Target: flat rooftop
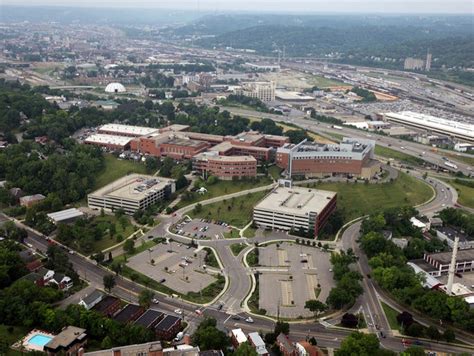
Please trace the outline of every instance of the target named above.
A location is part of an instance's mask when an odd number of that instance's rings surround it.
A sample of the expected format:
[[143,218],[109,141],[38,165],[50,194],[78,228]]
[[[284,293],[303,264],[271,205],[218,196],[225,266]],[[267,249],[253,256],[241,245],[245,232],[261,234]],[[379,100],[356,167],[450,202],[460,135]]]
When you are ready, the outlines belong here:
[[448,226],[441,226],[436,228],[436,230],[440,232],[446,236],[451,240],[454,241],[456,236],[460,237],[459,238],[459,241],[462,242],[470,241],[474,239],[474,236],[472,237],[458,230]]
[[109,184],[90,194],[92,196],[99,197],[103,197],[107,196],[128,199],[141,200],[154,191],[163,189],[171,182],[175,181],[173,179],[161,177],[136,174],[130,174],[119,179]]
[[155,132],[160,129],[147,127],[129,125],[119,124],[106,124],[99,127],[98,132],[102,131],[113,132],[118,134],[122,133],[128,135],[141,136],[148,135]]
[[84,329],[73,326],[69,326],[64,329],[49,342],[44,347],[55,350],[60,347],[67,348],[70,344],[76,340],[83,340],[86,336],[86,330]]
[[163,142],[163,144],[172,145],[182,146],[191,147],[197,147],[195,148],[201,147],[206,144],[205,142],[191,139],[177,138],[173,138],[166,142]]
[[156,325],[155,330],[157,329],[158,330],[167,331],[171,328],[179,321],[180,321],[180,318],[171,315],[167,315]]
[[94,134],[87,137],[84,141],[85,143],[98,144],[103,144],[120,146],[124,146],[128,145],[133,138],[131,137],[114,135],[106,134]]
[[144,327],[149,327],[155,323],[163,317],[164,313],[152,309],[148,309],[142,316],[138,318],[135,322],[136,325],[140,325]]
[[56,222],[60,222],[66,220],[81,217],[85,214],[79,210],[75,208],[71,208],[69,209],[68,209],[47,214],[48,218]]
[[206,159],[210,161],[231,162],[257,162],[257,160],[252,156],[226,156],[214,155],[216,156],[208,155],[202,155],[197,158]]
[[[452,254],[452,252],[442,252],[440,253],[428,254],[428,258],[429,257],[435,260],[444,265],[449,264],[451,260]],[[466,261],[466,262],[470,261],[474,261],[474,249],[466,249],[464,250],[458,250],[457,255],[457,263]]]
[[306,215],[312,212],[319,213],[324,209],[331,199],[335,197],[337,192],[298,187],[289,188],[279,187],[273,191],[259,203],[255,207],[255,209],[259,209],[282,212],[283,213],[298,215]]

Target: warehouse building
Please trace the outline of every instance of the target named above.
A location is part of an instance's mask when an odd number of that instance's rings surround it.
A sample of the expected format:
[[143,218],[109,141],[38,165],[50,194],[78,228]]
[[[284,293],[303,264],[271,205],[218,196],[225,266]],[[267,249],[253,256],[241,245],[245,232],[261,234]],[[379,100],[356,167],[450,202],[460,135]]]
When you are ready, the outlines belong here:
[[118,150],[122,151],[130,148],[130,142],[133,138],[126,136],[122,136],[106,134],[93,134],[85,139],[84,142],[85,144],[98,146],[103,147],[110,150]]
[[326,175],[351,175],[363,178],[370,178],[381,169],[379,162],[373,159],[374,155],[375,141],[350,138],[345,137],[340,144],[321,144],[309,142],[305,140],[298,144],[286,144],[282,147],[278,148],[276,152],[276,164],[281,168],[285,169],[289,177],[297,176],[312,177],[320,177]]
[[327,220],[336,207],[337,195],[335,192],[297,187],[278,187],[259,203],[254,208],[253,217],[255,224],[262,228],[266,228],[286,230],[295,230],[314,231],[314,236],[316,237]]
[[215,176],[223,180],[230,180],[235,179],[256,177],[257,173],[257,160],[252,156],[221,156],[216,152],[204,152],[193,157],[193,170],[199,173],[205,178],[211,175]]
[[159,132],[159,129],[155,128],[146,127],[129,125],[119,124],[106,124],[98,127],[98,133],[105,134],[121,136],[134,137],[138,137],[148,135]]
[[126,213],[131,214],[140,209],[145,209],[149,206],[160,202],[169,197],[175,190],[175,181],[171,179],[167,178],[143,175],[136,174],[132,174],[127,176],[123,177],[112,183],[88,195],[88,204],[90,208],[117,209],[123,209]]
[[[449,266],[452,256],[452,252],[442,252],[440,253],[425,254],[423,258],[425,262],[432,268],[426,268],[422,266],[423,269],[428,271],[432,276],[438,277],[444,274],[448,274]],[[458,273],[461,273],[474,271],[474,249],[466,249],[462,250],[458,250],[457,254],[456,263],[456,267],[455,271]]]
[[472,142],[474,142],[474,125],[462,122],[454,121],[414,112],[408,111],[397,112],[390,112],[383,114],[385,119],[406,125],[436,132],[442,134],[446,134]]
[[74,221],[80,218],[84,217],[84,213],[79,210],[75,208],[71,208],[69,209],[68,209],[51,213],[48,213],[47,216],[50,221],[55,224],[62,223],[69,223]]

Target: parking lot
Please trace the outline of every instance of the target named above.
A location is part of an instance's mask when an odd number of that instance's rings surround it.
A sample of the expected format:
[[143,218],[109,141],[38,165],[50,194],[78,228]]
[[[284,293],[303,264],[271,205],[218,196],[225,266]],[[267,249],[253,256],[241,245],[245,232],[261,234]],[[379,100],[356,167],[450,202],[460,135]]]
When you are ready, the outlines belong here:
[[258,269],[261,273],[259,280],[259,304],[260,308],[266,309],[268,315],[276,316],[279,308],[280,316],[290,318],[296,318],[300,316],[309,317],[314,314],[304,307],[306,300],[315,299],[325,302],[331,288],[335,285],[330,270],[330,254],[323,252],[317,248],[289,243],[281,243],[278,248],[276,244],[271,244],[260,248],[259,259],[260,267]]
[[216,280],[214,277],[208,273],[204,261],[206,252],[202,250],[195,253],[195,249],[177,242],[171,242],[168,244],[163,243],[155,246],[151,251],[147,250],[130,258],[127,264],[127,266],[152,278],[170,288],[178,292],[185,294],[191,291],[198,292]]
[[224,233],[229,232],[231,229],[226,223],[222,222],[214,222],[210,220],[202,219],[194,219],[190,220],[188,219],[178,223],[175,227],[174,232],[181,235],[198,239],[209,239],[213,240],[218,239],[224,239]]

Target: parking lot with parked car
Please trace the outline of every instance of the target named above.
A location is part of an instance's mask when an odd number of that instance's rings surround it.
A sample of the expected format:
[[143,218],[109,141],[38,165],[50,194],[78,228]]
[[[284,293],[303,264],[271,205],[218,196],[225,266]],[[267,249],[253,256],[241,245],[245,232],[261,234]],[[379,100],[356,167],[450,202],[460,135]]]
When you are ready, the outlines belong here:
[[208,219],[186,219],[174,225],[173,231],[174,233],[192,238],[199,239],[211,239],[211,240],[224,238],[224,234],[230,231],[231,227],[226,223],[221,221],[217,221]]

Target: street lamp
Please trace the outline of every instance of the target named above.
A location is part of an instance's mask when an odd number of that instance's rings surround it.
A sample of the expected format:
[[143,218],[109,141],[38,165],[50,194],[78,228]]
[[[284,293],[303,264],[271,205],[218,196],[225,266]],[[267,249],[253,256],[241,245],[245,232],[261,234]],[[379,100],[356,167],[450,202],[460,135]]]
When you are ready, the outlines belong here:
[[149,261],[151,265],[151,253],[153,250],[153,248],[149,248],[148,250],[149,254]]

